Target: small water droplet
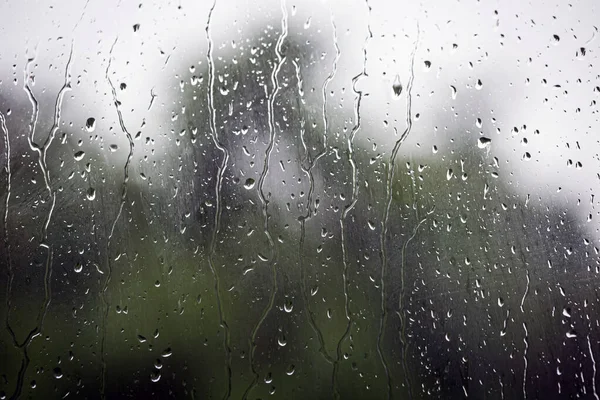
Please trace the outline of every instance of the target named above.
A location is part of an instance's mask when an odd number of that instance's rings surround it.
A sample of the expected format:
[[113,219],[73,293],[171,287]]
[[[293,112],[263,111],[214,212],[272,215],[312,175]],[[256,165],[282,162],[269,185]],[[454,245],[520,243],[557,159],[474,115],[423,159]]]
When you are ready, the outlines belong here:
[[116,152],[118,149],[118,145],[114,144],[111,144],[109,147],[110,151],[112,152]]
[[255,180],[252,178],[248,178],[245,182],[244,184],[244,188],[248,190],[252,189],[255,185]]
[[77,263],[74,267],[74,271],[77,273],[80,273],[82,270],[82,265],[81,263]]
[[427,60],[428,61],[424,61],[424,65],[426,69],[430,69],[431,67],[431,62]]
[[91,117],[86,120],[86,128],[88,132],[92,132],[95,130],[95,126],[96,122],[95,118]]
[[139,24],[134,24],[133,26],[133,30],[134,32],[138,32],[140,28],[140,24],[138,23]]
[[306,21],[304,25],[304,29],[308,29],[310,27],[311,23],[311,17],[309,17]]
[[451,89],[452,99],[456,99],[457,95],[457,90],[455,86],[451,85],[450,87]]
[[479,78],[476,83],[476,88],[477,90],[481,90],[483,85],[482,81]]
[[556,45],[560,40],[560,39],[559,35],[554,34],[552,40],[553,38],[553,41]]
[[53,369],[54,377],[57,379],[61,379],[63,376],[62,370],[58,367],[57,367]]
[[525,152],[523,155],[523,160],[528,161],[531,159],[531,154],[529,152]]
[[396,97],[399,97],[401,94],[403,89],[402,84],[401,84],[399,75],[397,74],[394,81],[392,86],[393,92]]
[[120,90],[125,90],[127,88],[127,84],[125,83],[121,83],[120,86]]

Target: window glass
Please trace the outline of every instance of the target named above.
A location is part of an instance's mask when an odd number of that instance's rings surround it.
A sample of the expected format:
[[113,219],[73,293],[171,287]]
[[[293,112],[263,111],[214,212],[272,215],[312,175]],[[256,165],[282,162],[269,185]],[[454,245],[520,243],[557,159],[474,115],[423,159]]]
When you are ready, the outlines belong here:
[[0,321],[0,398],[221,398],[232,399],[598,398],[596,361],[600,356],[599,312],[598,153],[598,10],[596,2],[525,2],[346,0],[87,1],[69,2],[23,0],[2,3],[0,67]]

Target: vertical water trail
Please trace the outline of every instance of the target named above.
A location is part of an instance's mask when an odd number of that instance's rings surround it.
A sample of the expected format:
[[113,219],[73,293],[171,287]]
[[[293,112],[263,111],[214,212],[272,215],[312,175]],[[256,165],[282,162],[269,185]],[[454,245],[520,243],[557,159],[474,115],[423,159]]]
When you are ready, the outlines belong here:
[[340,226],[343,269],[342,274],[345,304],[345,311],[347,322],[345,331],[338,341],[337,346],[332,382],[334,386],[334,397],[339,399],[339,390],[337,386],[337,375],[339,367],[339,363],[342,358],[342,344],[346,339],[350,332],[353,320],[349,307],[349,297],[348,293],[349,289],[348,275],[348,260],[346,239],[345,222],[346,218],[355,206],[358,200],[358,196],[359,188],[357,184],[357,176],[358,172],[356,164],[354,160],[354,151],[353,142],[355,137],[361,126],[361,117],[360,113],[361,103],[363,95],[362,91],[357,90],[356,85],[360,79],[367,76],[367,54],[368,42],[373,36],[371,29],[370,21],[371,7],[368,0],[365,0],[368,12],[367,21],[367,29],[368,33],[363,44],[363,68],[361,72],[352,78],[352,91],[356,94],[354,108],[354,117],[355,123],[347,140],[348,162],[350,164],[352,173],[352,193],[350,203],[345,206],[340,218]]
[[14,279],[14,275],[12,267],[11,252],[11,248],[9,238],[9,230],[8,226],[9,208],[11,194],[12,176],[10,161],[11,161],[11,150],[9,133],[6,124],[6,120],[4,114],[0,111],[0,128],[2,128],[3,136],[5,143],[6,170],[7,176],[7,190],[5,202],[5,210],[3,218],[4,236],[4,243],[7,260],[7,282],[6,309],[5,326],[12,338],[14,344],[17,344],[16,336],[10,325],[9,315],[12,302],[11,296],[12,290],[12,283]]
[[[378,353],[386,373],[388,388],[388,399],[392,394],[392,384],[388,366],[382,351],[382,342],[384,334],[384,330],[387,319],[386,303],[386,292],[385,277],[387,273],[388,260],[387,251],[387,236],[389,215],[393,197],[393,192],[392,188],[394,178],[396,157],[400,148],[410,133],[412,128],[412,90],[414,79],[414,70],[415,56],[418,49],[418,45],[420,32],[417,25],[417,34],[410,60],[410,73],[407,85],[406,122],[406,128],[394,145],[387,167],[386,198],[386,204],[382,219],[382,227],[380,237],[381,276],[380,280],[381,292],[381,313],[377,344]],[[401,299],[404,294],[404,265],[402,265],[401,276],[402,285],[399,295]],[[422,222],[420,222],[415,229],[413,235],[405,244],[403,248],[402,254],[403,260],[407,244],[416,234],[418,228]],[[401,329],[404,330],[403,310],[400,310]],[[403,354],[403,363],[405,375],[405,380],[407,380],[408,374]],[[410,383],[406,381],[409,388],[409,396],[413,397],[410,390]]]
[[[301,290],[304,306],[310,326],[317,336],[319,343],[319,351],[324,358],[328,363],[333,364],[333,360],[329,355],[326,349],[323,334],[316,322],[314,314],[310,307],[306,278],[306,273],[304,263],[304,254],[306,230],[305,222],[313,216],[312,205],[312,198],[314,191],[314,176],[312,170],[316,163],[326,152],[326,143],[321,151],[314,160],[311,160],[307,145],[304,138],[305,128],[305,121],[302,116],[300,134],[301,140],[305,153],[304,161],[308,163],[309,167],[305,168],[301,163],[300,168],[307,176],[309,180],[309,188],[306,207],[306,215],[299,217],[299,221],[301,226],[301,232],[298,251],[299,253],[299,265],[301,276]],[[300,96],[303,100],[303,92],[301,86],[301,74],[300,67],[296,61],[292,60],[296,70],[296,75],[298,83]]]
[[273,308],[276,295],[278,290],[276,262],[276,254],[274,242],[269,229],[268,205],[269,201],[266,197],[264,191],[264,183],[269,170],[270,158],[275,144],[276,134],[274,110],[275,99],[280,89],[278,75],[286,58],[282,53],[282,45],[288,33],[288,15],[285,0],[281,0],[282,17],[281,22],[281,30],[275,48],[277,60],[274,65],[271,75],[272,91],[268,97],[268,111],[269,143],[265,153],[265,158],[262,172],[259,178],[257,191],[262,205],[262,211],[264,222],[263,230],[269,244],[270,253],[269,262],[271,270],[272,288],[269,300],[252,332],[249,345],[251,349],[250,351],[249,360],[254,377],[251,383],[246,389],[243,395],[243,399],[246,399],[251,391],[258,383],[259,375],[254,364],[254,356],[256,349],[256,337],[260,328]]
[[404,317],[404,311],[403,296],[405,289],[405,285],[404,272],[406,268],[406,251],[409,245],[416,236],[420,227],[434,211],[436,207],[433,207],[424,218],[419,221],[415,227],[412,234],[404,244],[402,248],[401,259],[401,267],[400,271],[401,275],[400,291],[398,303],[398,309],[396,313],[399,318],[400,324],[400,329],[399,336],[400,334],[402,364],[404,375],[404,380],[408,390],[409,395],[409,399],[412,399],[412,390],[408,368],[406,361],[409,343],[406,338],[406,325]]
[[524,335],[524,339],[523,339],[525,346],[523,356],[524,364],[524,368],[522,385],[523,395],[523,399],[527,399],[526,384],[527,377],[528,361],[527,357],[528,353],[529,344],[528,341],[528,332],[525,321],[524,323],[523,321]]
[[527,269],[526,274],[526,286],[525,291],[522,298],[520,306],[521,312],[525,313],[524,312],[524,308],[523,307],[524,303],[529,291],[530,283],[530,279],[529,272]]
[[592,362],[592,369],[593,373],[592,378],[592,386],[593,394],[596,400],[600,400],[598,394],[597,395],[596,382],[596,372],[597,374],[596,363],[595,358],[593,353],[589,333],[587,336],[587,341],[590,358]]
[[[30,135],[28,135],[28,143],[31,149],[38,154],[38,163],[44,179],[45,187],[51,201],[50,207],[42,228],[40,246],[46,248],[47,252],[44,274],[44,300],[38,312],[35,326],[28,334],[22,343],[18,343],[16,335],[10,326],[9,316],[10,308],[7,310],[6,325],[17,348],[21,348],[23,360],[18,374],[16,388],[11,398],[19,398],[21,394],[25,376],[30,360],[28,354],[28,348],[32,340],[41,334],[43,326],[51,301],[51,286],[53,255],[52,246],[48,244],[48,229],[56,202],[56,194],[52,189],[50,175],[46,160],[46,155],[59,127],[64,93],[70,89],[70,70],[73,53],[73,47],[71,46],[69,57],[65,69],[64,83],[57,95],[53,123],[52,127],[42,146],[38,145],[35,141],[35,136],[39,112],[39,103],[30,86],[29,66],[35,61],[35,57],[27,60],[24,72],[24,84],[23,88],[27,95],[33,108],[32,119],[30,123]],[[10,298],[14,276],[11,270],[7,297]],[[3,128],[8,141],[8,134],[3,116]],[[8,208],[5,214],[5,223],[8,217]]]
[[213,55],[213,48],[214,44],[210,34],[210,28],[212,15],[216,6],[216,0],[214,0],[209,12],[205,31],[208,44],[207,56],[208,66],[208,77],[209,85],[207,98],[210,118],[210,133],[214,143],[217,148],[222,154],[223,158],[218,168],[215,185],[216,207],[214,224],[208,257],[209,266],[215,281],[214,288],[217,303],[218,313],[220,324],[224,331],[224,335],[223,344],[225,353],[226,363],[227,386],[224,397],[226,399],[230,398],[232,385],[231,349],[230,346],[230,330],[224,315],[219,275],[214,264],[214,260],[220,227],[222,212],[222,186],[224,174],[226,170],[229,158],[229,152],[221,142],[217,131],[216,120],[216,112],[214,102],[214,95],[215,67]]
[[101,296],[104,309],[102,321],[101,356],[102,364],[102,379],[101,394],[104,399],[105,394],[106,372],[105,345],[109,307],[106,295],[112,276],[112,267],[110,255],[110,251],[111,243],[115,228],[122,214],[127,197],[128,192],[129,168],[133,156],[134,148],[133,138],[125,126],[123,115],[120,107],[121,103],[118,99],[116,89],[110,78],[109,73],[112,60],[112,54],[119,37],[117,37],[110,48],[108,63],[106,70],[105,77],[111,89],[113,102],[116,110],[121,131],[125,135],[129,145],[129,152],[123,168],[124,175],[121,193],[120,203],[118,212],[112,224],[110,232],[107,239],[107,247],[106,251],[107,267],[106,277],[101,292]]

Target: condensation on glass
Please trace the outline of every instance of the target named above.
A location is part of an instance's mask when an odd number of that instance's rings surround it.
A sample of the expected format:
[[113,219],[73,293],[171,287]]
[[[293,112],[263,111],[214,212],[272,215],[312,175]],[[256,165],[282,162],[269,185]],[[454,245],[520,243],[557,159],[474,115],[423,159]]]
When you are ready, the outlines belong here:
[[0,322],[0,398],[206,398],[245,399],[598,398],[596,362],[600,358],[599,247],[599,142],[598,5],[594,2],[527,2],[336,0],[99,1],[63,2],[2,2],[0,66]]

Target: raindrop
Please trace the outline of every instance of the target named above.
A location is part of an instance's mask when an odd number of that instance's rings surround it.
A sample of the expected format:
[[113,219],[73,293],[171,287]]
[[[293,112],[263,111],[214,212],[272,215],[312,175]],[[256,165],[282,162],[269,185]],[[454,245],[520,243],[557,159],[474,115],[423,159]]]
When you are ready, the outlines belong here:
[[392,86],[393,92],[396,97],[399,97],[401,94],[403,89],[398,73],[395,78],[394,82]]
[[57,379],[61,379],[63,376],[62,370],[58,367],[57,367],[53,369],[54,377]]
[[451,85],[450,87],[451,89],[452,99],[456,99],[457,95],[457,90],[455,86]]
[[281,347],[285,347],[287,345],[287,341],[285,337],[285,336],[281,335],[283,336],[279,337],[277,341],[279,346]]
[[481,149],[485,148],[489,146],[492,140],[490,138],[484,137],[480,137],[478,140],[478,147]]
[[140,27],[140,24],[134,24],[133,27],[133,31],[135,32],[139,31]]
[[153,371],[150,375],[150,377],[151,381],[155,383],[159,381],[161,377],[161,375],[159,371]]
[[528,161],[531,159],[531,154],[529,152],[525,152],[523,155],[523,160]]
[[245,182],[244,184],[244,188],[248,190],[252,189],[255,185],[255,180],[252,178],[248,178]]
[[77,273],[80,273],[82,270],[82,265],[81,263],[77,263],[74,267],[74,271]]
[[118,149],[118,145],[114,144],[111,144],[109,147],[110,151],[112,152],[116,152]]
[[74,158],[77,162],[78,161],[82,160],[85,155],[85,152],[83,151],[79,151],[74,154]]
[[264,381],[265,383],[270,384],[273,380],[272,375],[270,372],[265,376]]
[[560,41],[560,37],[558,35],[554,34],[553,37],[553,41],[554,43],[558,43]]
[[479,79],[478,79],[476,84],[476,88],[477,90],[481,90],[483,85],[482,81]]
[[309,17],[305,23],[304,25],[304,29],[308,29],[310,27],[311,23],[311,17]]
[[96,195],[95,189],[90,187],[87,191],[86,196],[86,197],[89,201],[93,201],[95,199],[95,195]]
[[86,120],[86,128],[88,132],[92,132],[95,130],[95,126],[96,122],[95,118],[91,117]]
[[430,61],[426,61],[425,60],[424,65],[426,69],[430,69],[431,65],[431,62]]
[[121,83],[120,86],[120,90],[125,90],[127,87],[126,83]]

